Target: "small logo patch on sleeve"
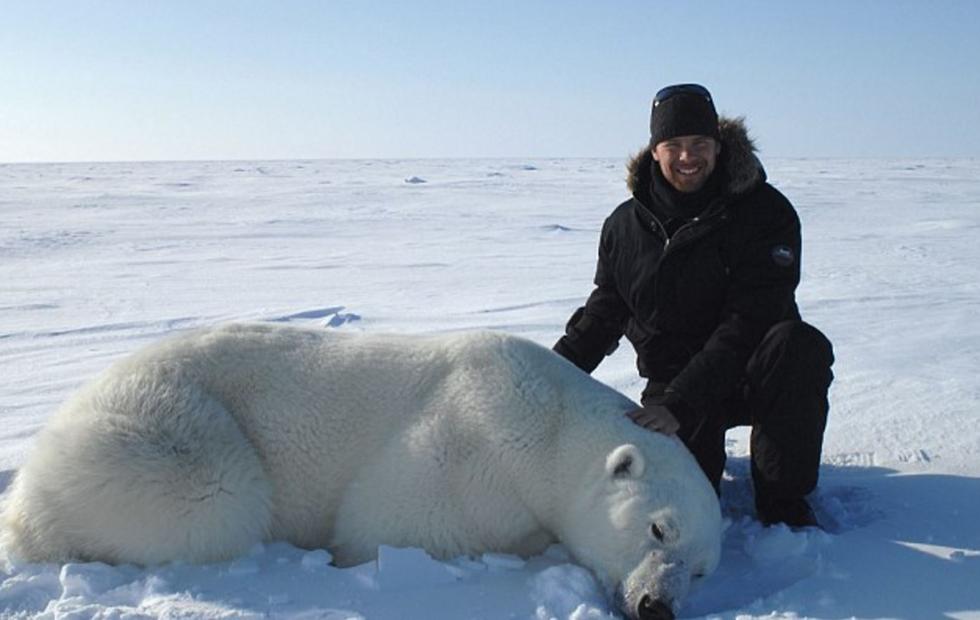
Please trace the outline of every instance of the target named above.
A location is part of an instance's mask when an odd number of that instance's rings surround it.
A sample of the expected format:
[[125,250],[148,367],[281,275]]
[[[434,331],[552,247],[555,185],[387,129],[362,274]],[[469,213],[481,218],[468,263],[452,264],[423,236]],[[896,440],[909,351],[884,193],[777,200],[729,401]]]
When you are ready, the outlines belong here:
[[778,265],[784,267],[790,266],[794,263],[796,258],[793,249],[787,245],[776,245],[771,251],[771,259]]

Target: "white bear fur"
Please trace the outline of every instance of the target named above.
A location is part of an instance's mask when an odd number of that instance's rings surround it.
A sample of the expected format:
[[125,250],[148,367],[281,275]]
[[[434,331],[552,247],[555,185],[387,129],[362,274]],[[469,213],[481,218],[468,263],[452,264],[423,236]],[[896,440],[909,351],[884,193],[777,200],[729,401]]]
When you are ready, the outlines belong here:
[[[113,365],[66,403],[38,437],[33,453],[15,477],[3,511],[4,544],[13,555],[31,561],[93,560],[153,564],[171,561],[210,562],[236,557],[259,541],[284,540],[305,548],[328,547],[341,567],[374,559],[379,544],[423,548],[439,559],[494,551],[532,556],[558,540],[613,591],[631,617],[643,595],[676,606],[693,577],[710,573],[718,563],[722,527],[717,497],[690,454],[676,438],[644,431],[622,415],[637,405],[544,348],[516,337],[488,332],[434,336],[355,335],[272,325],[237,324],[185,334],[159,343]],[[655,522],[663,540],[651,534]]]

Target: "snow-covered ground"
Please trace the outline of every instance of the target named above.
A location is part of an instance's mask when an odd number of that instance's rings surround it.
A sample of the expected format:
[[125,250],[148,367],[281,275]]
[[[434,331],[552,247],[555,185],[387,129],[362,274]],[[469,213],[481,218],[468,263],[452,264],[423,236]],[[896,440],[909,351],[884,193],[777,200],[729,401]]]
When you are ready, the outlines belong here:
[[[47,417],[70,392],[113,360],[173,331],[230,320],[282,321],[340,330],[427,332],[481,328],[517,333],[550,346],[569,315],[590,291],[598,231],[604,217],[625,195],[624,160],[530,160],[320,161],[0,165],[0,491],[7,486]],[[804,282],[798,294],[803,316],[823,329],[835,343],[837,360],[821,482],[813,501],[829,532],[761,528],[752,518],[746,430],[731,431],[723,503],[727,524],[721,568],[688,601],[681,615],[720,618],[980,618],[980,160],[781,160],[767,162],[770,179],[796,204],[804,224]],[[343,571],[330,566],[328,553],[276,543],[257,547],[245,557],[220,565],[143,568],[97,564],[39,565],[0,562],[0,617],[89,618],[193,617],[360,618],[603,618],[613,616],[596,582],[559,547],[528,561],[496,555],[439,563],[417,550],[382,549],[379,561]],[[626,345],[598,369],[595,376],[635,399],[642,388]]]

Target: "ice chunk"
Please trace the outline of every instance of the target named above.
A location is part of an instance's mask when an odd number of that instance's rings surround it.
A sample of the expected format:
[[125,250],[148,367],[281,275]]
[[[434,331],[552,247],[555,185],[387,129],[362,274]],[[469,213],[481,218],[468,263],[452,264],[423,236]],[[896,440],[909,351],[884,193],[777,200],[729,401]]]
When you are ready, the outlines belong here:
[[304,554],[301,560],[301,566],[306,570],[310,571],[322,569],[328,567],[333,558],[328,551],[324,549],[317,549]]
[[447,565],[432,559],[424,550],[413,548],[397,548],[381,546],[378,551],[378,572],[377,579],[380,585],[385,588],[409,588],[436,585],[455,582],[456,578]]
[[66,598],[77,597],[89,598],[118,587],[130,579],[129,571],[112,567],[99,562],[90,563],[67,563],[61,568],[59,579],[62,589],[62,597]]
[[539,620],[549,620],[553,618],[573,618],[582,620],[596,618],[617,618],[609,610],[599,585],[589,571],[576,565],[566,564],[547,568],[536,575],[530,581],[532,599],[536,604],[535,617]]
[[482,560],[490,569],[517,570],[523,568],[526,562],[518,556],[508,554],[492,553],[487,553],[482,556]]

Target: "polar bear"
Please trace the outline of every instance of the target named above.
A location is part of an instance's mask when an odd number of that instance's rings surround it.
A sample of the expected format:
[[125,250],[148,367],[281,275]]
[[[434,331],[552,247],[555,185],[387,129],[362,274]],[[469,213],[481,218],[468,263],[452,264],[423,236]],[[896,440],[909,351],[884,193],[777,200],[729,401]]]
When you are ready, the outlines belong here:
[[518,337],[490,332],[428,336],[365,335],[267,324],[234,324],[182,334],[151,346],[112,366],[67,402],[42,431],[29,458],[16,475],[3,510],[3,531],[8,552],[30,561],[96,560],[115,563],[211,562],[235,557],[260,541],[283,540],[305,548],[328,547],[339,567],[371,561],[380,545],[423,548],[438,559],[493,551],[531,556],[558,541],[595,574],[629,617],[669,619],[692,581],[713,571],[719,560],[722,526],[718,498],[693,458],[677,438],[644,431],[622,415],[637,405],[543,347]]

